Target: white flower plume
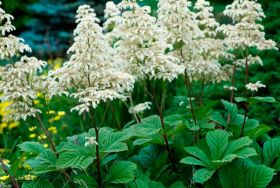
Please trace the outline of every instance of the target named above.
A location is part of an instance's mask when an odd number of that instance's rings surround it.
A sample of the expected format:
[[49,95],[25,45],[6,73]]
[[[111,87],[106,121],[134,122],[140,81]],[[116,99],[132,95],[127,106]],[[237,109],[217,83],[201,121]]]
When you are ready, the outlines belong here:
[[94,12],[94,10],[87,5],[81,5],[77,11],[77,27],[74,31],[75,38],[73,44],[68,51],[71,56],[68,62],[64,63],[63,67],[49,73],[49,77],[53,80],[50,85],[50,91],[52,91],[52,95],[66,93],[68,93],[69,89],[75,89],[71,96],[79,100],[79,104],[71,110],[78,110],[80,114],[83,112],[87,112],[92,108],[96,108],[98,104],[102,101],[117,99],[125,99],[124,92],[132,90],[134,82],[134,77],[117,69],[116,65],[114,65],[112,55],[112,49],[106,40],[101,28],[98,24],[99,21]]
[[172,45],[168,44],[166,40],[167,33],[156,24],[156,18],[150,15],[150,7],[147,6],[141,7],[137,4],[135,0],[124,0],[117,6],[123,11],[121,23],[116,28],[117,32],[121,34],[120,40],[116,42],[115,49],[117,54],[122,61],[124,70],[129,73],[136,76],[139,80],[147,77],[150,79],[159,79],[171,81],[177,77],[177,75],[183,73],[184,68],[178,65],[179,60],[170,54],[171,53],[166,54],[166,49],[172,49]]
[[[18,53],[22,53],[25,51],[31,51],[30,47],[27,45],[25,45],[23,39],[19,38],[16,37],[10,34],[7,36],[8,33],[15,30],[15,28],[12,24],[11,21],[13,20],[13,16],[9,14],[7,14],[0,6],[0,60],[4,60],[3,59],[12,57],[18,54]],[[0,0],[0,5],[2,4]]]
[[21,59],[14,64],[9,64],[1,69],[0,90],[2,94],[0,98],[2,102],[3,101],[12,101],[11,105],[7,107],[7,111],[9,112],[4,118],[5,121],[12,120],[19,120],[21,119],[26,120],[30,116],[36,117],[36,113],[40,113],[40,111],[33,106],[33,102],[37,97],[36,95],[38,90],[40,89],[38,83],[42,82],[41,81],[41,77],[38,76],[37,73],[42,71],[42,68],[46,66],[47,63],[39,60],[34,57],[23,56]]

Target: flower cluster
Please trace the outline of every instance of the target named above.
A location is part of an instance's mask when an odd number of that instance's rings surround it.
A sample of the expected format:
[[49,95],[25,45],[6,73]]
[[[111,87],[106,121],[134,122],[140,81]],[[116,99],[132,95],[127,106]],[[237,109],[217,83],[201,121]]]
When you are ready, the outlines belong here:
[[122,66],[125,71],[135,76],[139,79],[149,78],[150,79],[159,79],[171,81],[177,77],[177,75],[183,73],[183,67],[178,64],[179,60],[170,54],[166,54],[166,49],[172,49],[172,45],[168,44],[166,40],[167,32],[158,26],[156,22],[156,18],[150,15],[150,7],[146,6],[140,7],[135,0],[124,0],[118,5],[119,9],[123,11],[121,21],[116,28],[116,32],[120,34],[120,40],[117,41],[114,48]]
[[42,70],[42,68],[46,66],[47,63],[39,60],[34,57],[23,56],[21,59],[14,64],[9,64],[5,66],[5,67],[1,69],[0,90],[2,94],[0,98],[2,102],[11,101],[13,102],[5,109],[11,112],[4,116],[4,120],[10,120],[12,119],[17,121],[21,119],[26,120],[27,117],[31,116],[35,116],[35,114],[41,111],[33,107],[33,102],[37,97],[37,91],[40,89],[41,77],[37,76],[37,72]]
[[151,109],[151,107],[152,103],[150,102],[146,102],[138,104],[133,107],[130,108],[129,111],[130,114],[137,113],[135,114],[139,113],[143,112],[143,111]]
[[[43,67],[45,67],[47,63],[39,60],[34,57],[21,56],[19,60],[12,64],[8,64],[5,66],[0,68],[1,77],[0,80],[0,91],[2,94],[0,98],[2,102],[12,101],[6,110],[10,112],[6,114],[3,118],[5,121],[12,120],[16,121],[22,119],[26,120],[27,117],[34,116],[41,111],[33,107],[33,101],[37,98],[36,94],[39,89],[40,91],[41,84],[42,82],[41,77],[38,76],[38,72],[41,72]],[[31,51],[30,47],[24,44],[22,39],[16,37],[10,34],[7,36],[5,36],[16,28],[11,24],[12,16],[8,14],[6,14],[4,10],[0,8],[0,60],[7,59],[12,57],[17,56],[26,51]]]
[[235,50],[241,50],[243,58],[234,62],[238,66],[244,67],[244,66],[257,63],[262,65],[262,61],[260,57],[256,55],[254,56],[250,55],[249,52],[250,49],[255,48],[260,51],[264,50],[275,49],[277,50],[275,42],[271,40],[267,40],[265,37],[264,27],[260,23],[265,16],[262,9],[261,5],[254,0],[234,0],[234,2],[226,7],[224,14],[232,19],[233,24],[226,25],[222,25],[219,30],[223,32],[226,37],[225,41],[228,47]]
[[77,11],[77,16],[76,16],[78,25],[74,32],[75,37],[74,39],[74,43],[67,52],[71,55],[69,62],[64,63],[63,67],[49,73],[49,77],[51,80],[49,87],[52,95],[66,93],[64,94],[69,94],[69,89],[75,89],[71,96],[78,99],[80,104],[73,108],[72,110],[79,111],[80,114],[89,111],[90,107],[95,108],[102,101],[117,99],[125,99],[124,92],[132,90],[134,82],[134,77],[119,70],[113,62],[113,56],[110,56],[112,49],[106,40],[101,28],[98,24],[99,21],[94,12],[94,10],[87,5],[82,5]]
[[[25,45],[23,39],[18,38],[10,34],[7,37],[6,35],[12,31],[16,30],[15,29],[11,22],[13,20],[13,16],[8,14],[0,7],[0,60],[2,60],[6,58],[10,58],[18,54],[18,53],[22,53],[25,51],[26,51],[30,52],[31,50],[29,46]],[[1,6],[1,2],[0,0],[0,4]]]
[[253,92],[257,92],[259,88],[266,88],[266,86],[265,85],[260,83],[260,81],[255,82],[257,83],[250,83],[245,85],[247,86],[245,86],[247,90],[249,90]]
[[208,1],[202,0],[198,0],[194,7],[196,12],[190,11],[191,2],[183,0],[176,1],[174,0],[160,0],[158,13],[159,17],[158,21],[160,26],[169,32],[169,39],[175,46],[179,44],[179,47],[174,52],[176,57],[180,58],[181,62],[185,67],[186,76],[191,80],[198,80],[206,83],[211,82],[220,82],[229,78],[220,63],[218,62],[218,58],[225,55],[225,49],[222,40],[216,38],[217,36],[217,28],[219,27],[219,23],[214,19],[213,10]]

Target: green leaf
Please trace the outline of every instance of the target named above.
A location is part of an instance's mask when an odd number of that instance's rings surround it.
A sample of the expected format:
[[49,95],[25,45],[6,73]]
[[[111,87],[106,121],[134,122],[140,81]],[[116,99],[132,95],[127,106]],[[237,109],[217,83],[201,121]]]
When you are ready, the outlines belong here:
[[246,136],[247,137],[243,137],[233,141],[230,141],[228,144],[228,146],[225,152],[225,155],[234,153],[235,152],[241,148],[246,146],[250,146],[253,142],[250,138]]
[[251,187],[258,188],[265,187],[269,184],[273,177],[274,173],[273,169],[267,167],[263,165],[255,165],[254,163],[243,160],[237,160],[221,168],[221,169],[218,174],[219,176],[220,182],[223,188],[247,188]]
[[227,102],[229,101],[222,100],[222,102],[224,106],[230,115],[231,119],[231,121],[235,121],[238,111],[237,105],[233,103]]
[[280,138],[278,137],[279,138],[274,138],[269,140],[264,143],[263,148],[263,154],[264,164],[268,166],[272,166],[272,163],[275,159],[280,157]]
[[[121,132],[117,132],[112,129],[108,128],[100,128],[99,131],[99,140],[98,144],[99,144],[100,153],[104,153],[102,154],[102,158],[106,156],[106,155],[110,153],[124,151],[128,150],[127,145],[127,144],[123,142],[129,138],[129,137],[125,135],[125,134]],[[89,135],[95,137],[96,137],[96,134],[94,129],[90,129],[89,131]]]
[[207,168],[203,168],[201,169],[200,169],[196,171],[195,172],[192,179],[194,180],[192,181],[202,184],[204,183],[211,178],[215,171],[216,170],[211,170]]
[[199,166],[208,167],[208,165],[204,162],[193,157],[187,157],[183,158],[180,162],[181,163],[191,165],[195,165]]
[[134,172],[137,168],[137,166],[135,163],[128,161],[117,161],[110,167],[107,175],[105,180],[107,181],[105,182],[116,184],[124,184],[134,180]]
[[221,114],[222,113],[216,112],[215,112],[210,116],[210,120],[211,120],[217,123],[222,126],[226,127],[227,123],[226,121]]
[[268,103],[275,103],[276,102],[275,98],[271,97],[260,97],[256,96],[256,97],[249,98],[248,103],[252,104],[257,103],[265,102]]
[[214,130],[216,131],[211,131],[206,134],[206,140],[208,145],[211,152],[211,155],[213,160],[217,160],[221,159],[223,154],[226,149],[228,142],[228,134],[226,131],[220,130]]
[[21,151],[37,154],[39,154],[45,151],[47,149],[45,148],[44,147],[44,146],[37,142],[30,141],[26,141],[28,142],[25,142],[21,144],[18,145],[18,146],[21,150]]
[[67,143],[62,146],[64,146],[62,150],[59,151],[60,153],[59,157],[56,163],[56,167],[59,169],[74,168],[82,169],[86,169],[93,161],[95,158],[95,151],[92,147],[90,148],[85,147],[83,146],[77,145],[73,143]]
[[28,183],[24,182],[26,183],[23,183],[22,188],[54,188],[54,186],[49,181],[41,179],[37,180],[39,181],[36,181]]
[[248,101],[248,98],[242,97],[235,97],[235,100],[237,103],[244,102]]
[[211,164],[210,160],[207,155],[204,151],[197,147],[187,147],[186,146],[185,151],[199,159],[209,166],[211,166]]

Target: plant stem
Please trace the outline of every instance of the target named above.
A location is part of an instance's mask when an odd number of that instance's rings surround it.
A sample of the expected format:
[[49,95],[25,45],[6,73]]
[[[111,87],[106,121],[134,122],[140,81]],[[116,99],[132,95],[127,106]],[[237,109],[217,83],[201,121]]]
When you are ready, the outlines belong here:
[[246,109],[244,119],[242,127],[240,134],[240,138],[241,137],[243,136],[246,123],[246,121],[248,114],[247,110]]
[[[232,78],[231,82],[231,86],[234,87],[235,85],[235,79],[236,65],[237,64],[233,63]],[[234,97],[234,89],[231,89],[230,102],[233,103]],[[230,123],[229,125],[231,117],[229,113],[227,119],[227,124],[230,129]]]
[[248,59],[248,50],[246,50],[246,72],[245,85],[248,84],[249,78],[249,72]]
[[[47,130],[43,124],[41,119],[38,113],[37,112],[36,116],[39,123],[40,128],[42,129],[48,140],[50,145],[51,150],[54,152],[57,157],[58,157],[57,151],[56,150],[55,145],[48,130]],[[68,174],[64,169],[62,172],[65,177],[68,183],[70,180],[70,176]]]
[[50,146],[52,150],[52,151],[56,153],[55,145],[48,130],[45,128],[39,115],[37,114],[36,116],[39,123],[40,128],[42,129],[45,135],[46,135],[49,142]]
[[[99,145],[100,144],[96,144],[96,158],[97,174],[97,179],[98,187],[101,188],[102,186],[101,171],[100,160]],[[96,142],[99,143],[99,129],[96,124],[94,120],[94,116],[91,110],[89,113],[89,116],[91,120],[95,131],[96,137]]]
[[167,134],[165,132],[165,128],[164,117],[162,111],[162,109],[158,101],[156,96],[155,85],[152,86],[153,98],[156,104],[156,109],[157,107],[158,114],[160,118],[161,123],[163,132],[164,132],[163,135],[164,140],[165,144],[166,151],[168,152],[168,156],[172,166],[172,168],[174,172],[176,171],[175,160],[173,157],[172,152],[169,145]]
[[17,181],[14,177],[14,176],[11,175],[8,170],[2,158],[0,158],[0,161],[2,165],[4,171],[9,177],[12,183],[14,188],[19,188],[19,185]]
[[[132,111],[135,120],[137,123],[138,125],[141,121],[138,117],[134,110],[133,109],[133,113]],[[131,107],[134,108],[134,104],[133,99],[131,93],[129,95],[129,99]]]
[[[96,144],[96,154],[97,170],[98,176],[97,178],[98,184],[100,188],[102,187],[101,172],[100,161],[99,146],[100,145]],[[98,144],[99,140],[99,128],[95,127],[94,129],[95,129],[96,137],[96,141]]]
[[187,88],[188,94],[190,96],[188,96],[191,109],[190,108],[192,116],[192,117],[195,124],[196,126],[197,122],[194,111],[194,109],[192,101],[192,96],[190,83],[188,78],[186,70],[185,71],[185,84]]
[[244,104],[243,110],[244,108],[245,114],[243,124],[241,129],[240,136],[241,138],[243,136],[246,123],[247,118],[248,116],[249,108],[248,104]]

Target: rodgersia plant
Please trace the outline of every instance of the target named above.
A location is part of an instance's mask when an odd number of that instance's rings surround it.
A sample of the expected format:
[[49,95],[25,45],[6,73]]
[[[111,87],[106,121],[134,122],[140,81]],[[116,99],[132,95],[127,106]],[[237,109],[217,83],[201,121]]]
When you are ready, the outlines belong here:
[[[45,135],[41,134],[37,127],[32,125],[32,131],[39,132],[38,136],[48,139],[48,145],[44,144],[42,138],[37,141],[25,141],[18,145],[21,152],[15,152],[15,147],[5,152],[3,156],[11,156],[11,166],[2,156],[2,148],[0,151],[3,170],[0,169],[0,180],[9,178],[15,187],[46,187],[50,188],[59,187],[125,187],[130,188],[141,187],[233,187],[265,187],[279,184],[277,180],[280,167],[280,138],[272,138],[278,131],[269,132],[272,128],[252,118],[253,114],[249,112],[249,107],[258,103],[275,102],[274,97],[263,97],[255,96],[256,92],[265,87],[261,82],[247,83],[243,86],[244,95],[240,97],[231,96],[231,101],[221,100],[221,104],[210,99],[204,102],[197,100],[200,96],[195,96],[192,89],[200,84],[203,90],[204,85],[219,84],[232,77],[234,84],[223,88],[239,92],[235,86],[235,71],[254,62],[261,62],[261,58],[256,56],[259,51],[275,48],[275,42],[265,39],[262,26],[258,23],[264,16],[260,5],[255,1],[243,0],[235,1],[227,7],[224,13],[232,19],[233,23],[229,25],[221,25],[215,19],[210,3],[205,0],[198,0],[193,4],[187,0],[158,0],[158,17],[151,16],[151,9],[147,6],[141,6],[134,0],[124,0],[117,4],[108,1],[105,13],[105,24],[101,27],[93,8],[85,4],[78,8],[76,16],[77,27],[74,31],[74,42],[68,51],[69,59],[63,66],[42,75],[46,63],[35,58],[23,55],[31,50],[22,40],[8,34],[15,28],[11,25],[12,17],[0,9],[0,58],[8,64],[1,69],[0,81],[1,101],[11,101],[7,118],[15,120],[19,119],[29,124],[34,123],[33,117],[37,118],[39,126]],[[57,105],[56,99],[70,101],[72,110],[79,113],[62,113],[65,119],[56,122],[58,127],[44,126],[45,121],[52,124],[54,120],[47,117],[54,112],[48,109],[52,104]],[[135,117],[126,116],[122,126],[118,126],[118,131],[112,128],[121,117],[112,118],[114,112],[120,113],[121,106],[111,101],[115,99],[125,100],[129,98],[131,105],[127,111]],[[176,91],[184,88],[174,88],[174,82],[178,77],[178,83],[185,81],[189,96],[174,96]],[[55,130],[63,130],[54,141],[49,131]],[[76,119],[81,123],[81,128],[67,118]],[[68,128],[78,133],[72,136],[67,133]],[[134,105],[133,97],[137,96],[139,104]],[[38,105],[38,95],[44,96],[39,99],[44,103]],[[33,177],[27,179],[23,174]],[[155,110],[158,115],[152,115]],[[68,103],[59,107],[64,108]]]
[[69,61],[64,64],[63,67],[56,70],[50,73],[50,77],[57,83],[51,85],[53,91],[58,93],[66,93],[67,95],[69,89],[75,89],[74,93],[70,93],[70,96],[78,99],[80,104],[72,109],[77,111],[81,114],[84,112],[89,112],[91,108],[96,108],[98,104],[102,101],[106,102],[107,100],[120,99],[125,99],[125,92],[133,90],[134,77],[119,70],[114,63],[111,55],[112,49],[102,33],[102,29],[98,24],[99,20],[93,10],[87,4],[79,7],[76,18],[78,25],[74,32],[75,37],[74,40],[75,41],[68,51],[71,56]]

